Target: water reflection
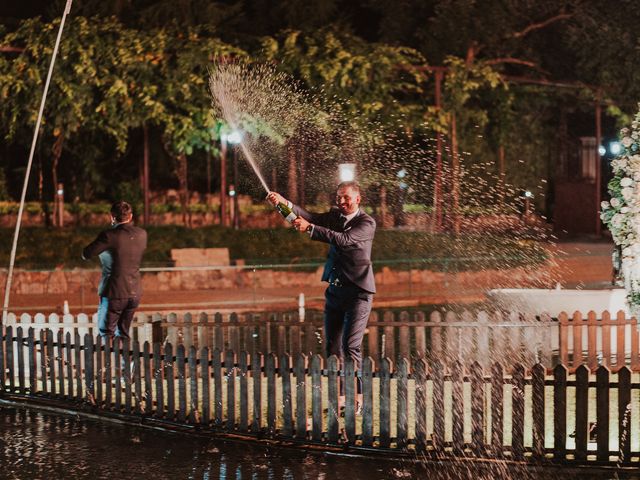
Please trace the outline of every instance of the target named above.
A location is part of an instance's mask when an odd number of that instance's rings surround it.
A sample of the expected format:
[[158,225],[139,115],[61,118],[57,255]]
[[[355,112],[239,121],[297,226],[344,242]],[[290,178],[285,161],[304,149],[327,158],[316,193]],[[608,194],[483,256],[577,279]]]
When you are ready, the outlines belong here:
[[518,471],[499,464],[481,466],[448,464],[436,465],[417,462],[400,462],[377,458],[348,457],[234,442],[215,441],[184,434],[152,430],[109,422],[102,422],[76,416],[52,414],[28,409],[0,406],[0,479],[121,479],[144,478],[155,480],[168,479],[221,479],[252,480],[273,479],[374,480],[422,478],[439,479],[493,479],[596,478],[640,478],[637,474],[623,476],[599,472],[591,477],[576,471],[533,471],[522,468]]

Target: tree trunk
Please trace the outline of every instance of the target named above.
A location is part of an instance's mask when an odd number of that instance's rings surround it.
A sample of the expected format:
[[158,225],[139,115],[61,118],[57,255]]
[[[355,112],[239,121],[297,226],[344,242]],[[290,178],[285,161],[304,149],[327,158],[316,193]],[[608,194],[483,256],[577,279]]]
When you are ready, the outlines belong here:
[[[436,134],[436,160],[434,176],[432,230],[438,233],[442,228],[442,155],[443,147],[442,134],[438,131]],[[435,80],[436,80],[435,93],[435,100],[438,111],[441,109],[441,88],[443,77],[443,71],[436,71]]]
[[220,157],[220,225],[224,227],[228,225],[227,220],[227,182],[226,167],[227,145],[226,141],[222,140],[221,142]]
[[498,189],[498,204],[501,209],[504,207],[505,199],[505,191],[506,187],[505,178],[506,177],[505,170],[505,151],[504,146],[500,145],[498,152],[499,160],[498,164],[499,168]]
[[456,236],[460,233],[460,226],[459,203],[460,187],[459,183],[460,179],[460,162],[458,150],[457,135],[457,129],[455,113],[451,113],[451,140],[452,162],[451,188],[452,204],[452,209],[451,214],[453,231]]
[[53,216],[53,226],[62,226],[62,219],[59,214],[61,210],[57,204],[59,197],[57,193],[58,187],[58,183],[57,169],[63,149],[64,136],[61,131],[54,143],[52,150],[52,170],[53,198],[54,205]]
[[176,157],[177,163],[176,173],[179,182],[180,200],[183,224],[186,226],[190,226],[190,215],[188,216],[188,207],[189,193],[187,181],[188,167],[187,156],[183,153],[182,153]]
[[148,126],[144,123],[143,128],[144,139],[143,154],[142,183],[144,210],[143,222],[147,226],[150,222],[150,208],[149,175],[149,141]]

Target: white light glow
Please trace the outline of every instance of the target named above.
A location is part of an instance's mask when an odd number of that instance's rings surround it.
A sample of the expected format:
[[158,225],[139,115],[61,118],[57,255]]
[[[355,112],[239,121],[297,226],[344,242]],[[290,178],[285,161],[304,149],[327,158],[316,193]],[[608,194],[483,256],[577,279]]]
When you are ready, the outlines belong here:
[[356,164],[352,163],[345,163],[343,164],[339,164],[339,174],[340,182],[352,181],[355,180],[355,174]]
[[606,148],[604,146],[600,145],[598,149],[599,154],[600,156],[604,156],[606,153]]
[[221,134],[221,141],[226,143],[229,144],[236,145],[241,143],[243,137],[242,132],[237,130],[234,130],[229,133],[225,133]]
[[609,146],[609,150],[612,155],[618,155],[621,151],[621,145],[619,142],[615,141],[614,142],[610,142]]

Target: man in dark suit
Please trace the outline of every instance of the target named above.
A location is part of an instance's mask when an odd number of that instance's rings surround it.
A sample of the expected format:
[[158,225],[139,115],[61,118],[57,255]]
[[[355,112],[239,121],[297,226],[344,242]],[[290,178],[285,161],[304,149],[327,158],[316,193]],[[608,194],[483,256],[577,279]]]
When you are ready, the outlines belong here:
[[127,202],[119,201],[112,205],[111,212],[113,228],[102,231],[95,240],[83,249],[82,258],[88,259],[106,251],[110,252],[112,259],[111,271],[101,291],[101,296],[108,298],[107,317],[106,325],[100,327],[100,335],[113,337],[117,327],[120,336],[129,338],[129,330],[135,310],[139,305],[141,294],[141,282],[139,269],[143,253],[147,245],[147,232],[141,228],[134,226],[132,222],[133,216],[131,207]]
[[[360,209],[361,195],[357,182],[343,182],[338,186],[336,196],[336,207],[325,213],[318,214],[310,213],[298,206],[294,205],[276,192],[270,192],[267,198],[274,206],[281,202],[288,203],[298,217],[292,221],[293,228],[301,232],[307,232],[311,239],[327,243],[331,246],[321,279],[329,284],[325,293],[325,306],[324,325],[327,355],[336,355],[342,359],[347,355],[354,360],[356,369],[360,367],[362,358],[361,345],[371,310],[373,295],[376,291],[371,259],[371,251],[376,228],[376,224],[373,218]],[[357,410],[362,406],[359,384]],[[344,405],[343,396],[338,403]]]

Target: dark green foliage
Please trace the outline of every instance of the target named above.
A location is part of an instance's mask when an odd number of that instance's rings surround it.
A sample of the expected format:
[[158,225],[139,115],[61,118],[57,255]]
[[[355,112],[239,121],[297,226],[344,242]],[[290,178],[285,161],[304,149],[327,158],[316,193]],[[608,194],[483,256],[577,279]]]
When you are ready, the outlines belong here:
[[[395,268],[420,268],[451,271],[491,268],[505,268],[540,263],[547,258],[546,250],[541,243],[517,241],[511,238],[499,238],[485,235],[456,238],[445,235],[433,235],[420,232],[386,231],[381,229],[376,235],[373,252],[374,267],[378,269],[385,265]],[[215,226],[192,229],[179,226],[148,227],[149,245],[144,257],[144,266],[171,266],[170,253],[171,248],[229,248],[231,260],[242,259],[248,264],[260,265],[279,264],[323,263],[327,250],[327,244],[311,241],[307,236],[286,228],[233,230]],[[99,268],[98,260],[86,262],[81,259],[81,249],[94,239],[101,229],[94,227],[65,229],[24,228],[21,233],[16,262],[17,268],[36,269],[47,269],[59,266],[65,268]],[[8,264],[13,230],[2,229],[0,237],[0,263]]]

